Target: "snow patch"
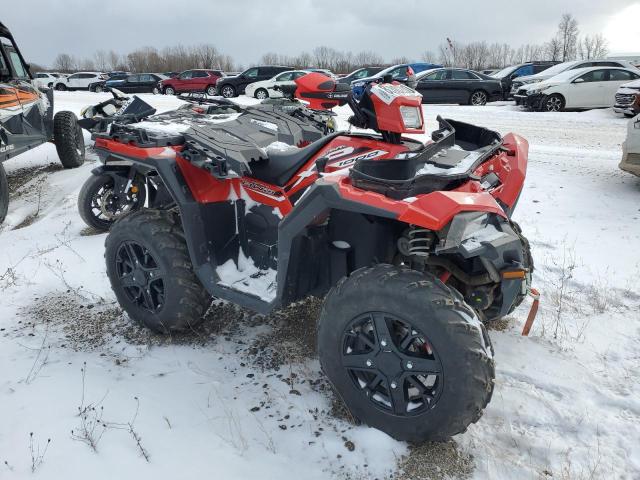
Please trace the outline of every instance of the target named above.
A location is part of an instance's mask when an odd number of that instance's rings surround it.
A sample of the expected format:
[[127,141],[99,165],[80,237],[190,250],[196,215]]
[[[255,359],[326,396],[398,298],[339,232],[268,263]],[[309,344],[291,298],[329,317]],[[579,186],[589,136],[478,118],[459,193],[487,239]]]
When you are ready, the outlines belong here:
[[274,269],[261,270],[257,268],[252,260],[244,255],[243,251],[240,250],[237,264],[231,259],[226,262],[221,266],[217,267],[216,272],[221,280],[217,284],[257,296],[266,301],[270,302],[275,298],[277,289],[277,273]]

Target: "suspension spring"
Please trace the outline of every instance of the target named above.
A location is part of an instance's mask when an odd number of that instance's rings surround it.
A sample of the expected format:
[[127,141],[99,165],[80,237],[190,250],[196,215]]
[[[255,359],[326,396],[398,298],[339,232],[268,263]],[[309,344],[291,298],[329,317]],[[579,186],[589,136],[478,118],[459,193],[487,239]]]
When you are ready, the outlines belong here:
[[412,227],[407,234],[408,240],[408,251],[410,255],[424,258],[428,257],[431,250],[432,240],[433,239],[431,230],[422,228]]

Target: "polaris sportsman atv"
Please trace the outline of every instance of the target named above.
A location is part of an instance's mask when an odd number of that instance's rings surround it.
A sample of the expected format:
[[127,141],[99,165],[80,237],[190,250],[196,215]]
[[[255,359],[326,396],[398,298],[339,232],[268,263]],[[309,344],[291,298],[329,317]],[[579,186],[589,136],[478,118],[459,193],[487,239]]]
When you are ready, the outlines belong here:
[[53,118],[53,91],[49,89],[42,93],[31,84],[32,77],[28,65],[24,60],[8,29],[0,22],[0,224],[5,218],[8,210],[9,194],[7,177],[2,163],[7,160],[48,141],[54,141],[61,162],[66,169],[80,166],[84,161],[85,149],[83,135],[77,124],[77,117],[71,112],[59,112]]
[[[304,146],[334,131],[335,123],[331,111],[309,109],[291,95],[287,98],[266,100],[256,106],[242,107],[228,100],[214,99],[190,94],[179,97],[187,103],[178,109],[156,115],[156,110],[137,96],[129,97],[115,89],[111,89],[113,98],[83,110],[79,124],[95,136],[105,132],[115,122],[114,128],[119,129],[125,124],[134,129],[173,131],[177,135],[192,125],[205,126],[214,122],[227,122],[225,128],[244,138],[250,137],[258,146],[265,148],[277,142],[293,146]],[[173,203],[154,169],[117,158],[93,170],[90,178],[84,183],[78,198],[78,210],[85,223],[96,230],[106,231],[121,215],[138,210],[147,204],[151,208],[169,208]]]
[[[504,136],[483,128],[443,118],[428,144],[402,137],[403,133],[424,133],[420,93],[387,78],[368,86],[360,102],[348,99],[354,114],[349,121],[357,127],[372,129],[379,133],[332,133],[297,151],[267,154],[250,140],[218,127],[194,127],[180,136],[105,134],[96,138],[95,147],[105,159],[124,159],[157,171],[175,203],[175,210],[146,209],[124,216],[113,225],[105,241],[107,274],[118,301],[130,317],[158,332],[169,333],[197,325],[215,296],[264,314],[311,295],[326,296],[317,326],[320,365],[354,417],[399,439],[411,441],[444,440],[463,431],[480,418],[493,393],[495,374],[491,343],[481,320],[503,317],[522,301],[530,287],[531,261],[526,241],[510,217],[524,184],[529,144],[514,133]],[[295,95],[320,104],[345,103],[345,97],[332,80],[308,75]]]

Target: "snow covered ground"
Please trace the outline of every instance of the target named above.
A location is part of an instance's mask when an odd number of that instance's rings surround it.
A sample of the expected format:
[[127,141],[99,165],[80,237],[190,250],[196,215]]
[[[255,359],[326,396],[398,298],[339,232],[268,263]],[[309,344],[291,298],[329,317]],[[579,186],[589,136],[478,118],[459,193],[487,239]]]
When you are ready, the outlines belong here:
[[[515,216],[532,244],[536,268],[534,283],[542,294],[541,309],[530,337],[519,336],[531,302],[526,302],[507,320],[490,331],[496,349],[497,373],[495,394],[482,419],[448,444],[411,448],[377,431],[350,423],[329,392],[314,358],[312,333],[319,302],[310,301],[264,319],[226,304],[213,307],[203,328],[180,337],[159,337],[131,323],[118,309],[104,272],[103,249],[105,234],[92,235],[76,212],[77,193],[95,163],[68,172],[60,169],[53,145],[45,145],[5,164],[13,191],[8,217],[0,232],[0,478],[202,478],[240,479],[409,478],[640,478],[640,254],[640,180],[617,170],[626,123],[607,109],[581,113],[527,113],[500,102],[486,107],[428,106],[424,108],[429,130],[436,128],[436,114],[524,136],[531,144],[527,182]],[[77,111],[107,94],[56,92],[56,108]],[[176,98],[150,95],[143,97],[161,111],[178,106]],[[339,120],[345,124],[349,109],[339,108]]]

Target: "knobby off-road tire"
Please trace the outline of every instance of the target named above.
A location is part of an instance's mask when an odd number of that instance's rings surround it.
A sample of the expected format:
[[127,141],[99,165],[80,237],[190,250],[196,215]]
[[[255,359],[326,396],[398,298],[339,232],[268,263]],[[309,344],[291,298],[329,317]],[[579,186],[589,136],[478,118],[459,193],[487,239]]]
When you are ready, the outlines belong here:
[[63,166],[68,169],[79,167],[84,163],[85,157],[85,145],[82,130],[78,124],[76,115],[72,112],[66,111],[61,111],[56,114],[54,118],[54,141],[58,155]]
[[[515,221],[511,221],[511,225],[513,229],[520,239],[522,244],[523,250],[523,255],[524,267],[529,270],[529,275],[533,276],[534,268],[534,261],[531,252],[530,244],[527,238],[523,235],[522,230],[519,224]],[[528,294],[519,294],[509,312],[509,314],[513,312],[524,300]]]
[[[362,422],[385,432],[396,439],[413,442],[442,441],[465,431],[470,424],[478,421],[491,398],[494,386],[495,371],[491,344],[485,328],[457,291],[449,288],[432,275],[390,265],[379,265],[374,267],[360,269],[340,281],[326,297],[318,324],[318,351],[323,370],[353,415]],[[394,406],[403,404],[394,395],[407,398],[412,387],[415,391],[415,375],[420,371],[438,371],[433,380],[433,385],[421,407],[410,410],[410,403],[404,411]],[[375,329],[368,333],[359,321],[370,316]],[[389,405],[380,400],[388,391]],[[401,374],[388,374],[392,369],[403,369]],[[370,373],[379,367],[382,374]],[[367,379],[377,376],[383,380],[374,379],[367,383]],[[413,335],[408,340],[404,333]]]
[[8,182],[5,170],[1,162],[0,165],[0,225],[6,217],[8,211],[9,197],[9,191]]
[[[114,181],[112,176],[107,174],[95,175],[92,174],[83,185],[78,196],[78,210],[81,217],[88,226],[100,231],[107,231],[120,216],[136,211],[144,207],[146,199],[146,186],[143,179],[137,176],[134,180],[133,184],[138,188],[137,200],[135,203],[123,205],[123,201],[118,201],[117,204],[107,205],[102,203],[113,199],[113,195]],[[102,210],[95,212],[99,207],[103,207],[106,212],[106,216]],[[114,211],[114,207],[118,209],[122,208],[121,212]]]
[[[167,211],[145,209],[125,216],[114,223],[105,242],[105,258],[109,280],[120,305],[131,318],[159,333],[169,333],[187,330],[198,325],[211,302],[211,298],[200,283],[193,270],[183,233],[177,215]],[[148,308],[144,304],[144,296],[136,298],[138,288],[142,294],[142,287],[130,287],[134,284],[145,284],[144,276],[148,282],[151,301],[156,300],[157,308]],[[138,257],[139,265],[135,265],[135,261],[131,257]],[[133,275],[128,273],[131,268],[134,263]]]

